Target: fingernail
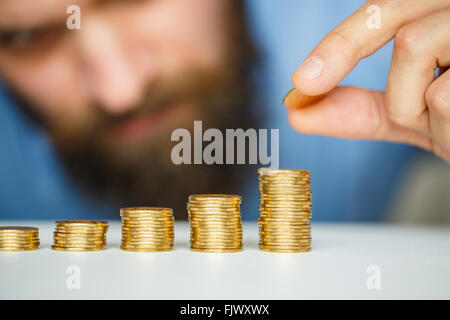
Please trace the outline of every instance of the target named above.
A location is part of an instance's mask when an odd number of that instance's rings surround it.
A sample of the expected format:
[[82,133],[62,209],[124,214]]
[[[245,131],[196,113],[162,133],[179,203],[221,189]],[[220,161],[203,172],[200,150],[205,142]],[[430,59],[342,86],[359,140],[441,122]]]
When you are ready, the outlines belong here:
[[283,104],[286,104],[286,101],[289,96],[294,92],[295,92],[295,88],[293,88],[287,92],[283,99]]
[[319,77],[322,72],[323,66],[323,61],[318,58],[314,57],[310,57],[302,63],[298,69],[296,71],[296,76],[299,78],[307,80],[312,80],[318,77]]

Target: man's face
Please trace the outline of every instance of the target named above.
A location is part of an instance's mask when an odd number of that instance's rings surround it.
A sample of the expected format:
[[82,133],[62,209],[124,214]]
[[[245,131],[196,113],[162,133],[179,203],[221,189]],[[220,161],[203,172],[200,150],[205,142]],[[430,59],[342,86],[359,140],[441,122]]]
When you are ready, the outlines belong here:
[[[225,60],[227,45],[224,35],[223,1],[197,0],[193,1],[177,0],[119,1],[75,0],[1,0],[0,5],[0,29],[4,37],[0,49],[0,72],[4,78],[52,126],[75,128],[80,131],[95,120],[99,114],[116,117],[131,114],[137,116],[127,118],[108,128],[107,137],[113,136],[116,142],[142,138],[183,119],[191,118],[189,108],[194,101],[174,101],[162,111],[153,106],[145,107],[143,100],[149,96],[164,95],[164,89],[171,96],[192,72],[213,75],[218,72]],[[67,7],[74,3],[81,7],[81,30],[71,30],[66,29]],[[157,93],[152,92],[152,88],[158,89]]]
[[[208,192],[225,191],[226,180],[232,179],[228,168],[195,166],[190,167],[176,166],[170,162],[171,131],[180,127],[191,128],[194,120],[204,120],[204,127],[230,128],[251,126],[247,105],[250,94],[248,79],[251,44],[247,37],[240,2],[224,0],[14,0],[0,0],[0,75],[13,92],[25,102],[24,106],[36,114],[48,131],[65,163],[77,180],[107,196],[127,205],[149,204],[172,205],[170,201],[177,197],[184,202],[181,193]],[[74,4],[81,8],[81,30],[69,30],[66,26],[67,8]]]

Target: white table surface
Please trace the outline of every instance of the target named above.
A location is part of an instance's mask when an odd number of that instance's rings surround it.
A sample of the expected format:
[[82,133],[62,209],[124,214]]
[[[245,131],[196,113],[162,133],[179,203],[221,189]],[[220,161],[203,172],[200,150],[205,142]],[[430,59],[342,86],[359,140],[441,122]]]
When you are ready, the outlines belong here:
[[[0,299],[241,299],[337,299],[450,298],[450,227],[420,227],[378,224],[312,224],[313,250],[308,253],[270,253],[260,251],[257,246],[258,232],[256,223],[244,223],[244,252],[227,254],[196,253],[189,250],[189,228],[187,223],[175,223],[175,248],[172,252],[150,253],[125,252],[119,249],[120,239],[120,222],[111,222],[108,234],[108,247],[105,251],[75,253],[50,250],[54,222],[44,221],[0,221],[0,225],[21,225],[36,226],[40,228],[41,247],[38,251],[22,252],[0,252]],[[67,269],[71,265],[78,265],[81,272],[81,289],[69,290],[66,284],[68,278]],[[371,265],[379,266],[381,288],[377,290],[367,288],[367,268]]]

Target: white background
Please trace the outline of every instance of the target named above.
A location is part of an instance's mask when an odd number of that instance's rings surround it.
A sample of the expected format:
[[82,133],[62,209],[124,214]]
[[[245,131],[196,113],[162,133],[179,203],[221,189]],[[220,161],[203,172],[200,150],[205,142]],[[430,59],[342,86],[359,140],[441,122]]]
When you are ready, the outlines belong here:
[[[355,298],[362,299],[419,298],[450,298],[450,227],[421,227],[369,224],[312,224],[313,249],[310,253],[284,254],[262,252],[257,248],[258,232],[256,223],[244,223],[244,252],[227,254],[196,253],[189,250],[189,228],[187,223],[177,223],[175,227],[175,251],[158,253],[144,253],[126,252],[119,249],[120,239],[120,222],[110,223],[107,249],[103,251],[75,253],[54,251],[50,249],[55,222],[3,222],[2,225],[24,225],[40,227],[41,250],[29,252],[0,252],[0,299],[84,299],[88,298],[105,299],[301,299]],[[66,283],[68,276],[66,272],[69,265],[78,265],[81,270],[81,290],[68,290]],[[370,265],[378,265],[381,271],[381,290],[368,290],[366,283],[369,276],[366,269]]]

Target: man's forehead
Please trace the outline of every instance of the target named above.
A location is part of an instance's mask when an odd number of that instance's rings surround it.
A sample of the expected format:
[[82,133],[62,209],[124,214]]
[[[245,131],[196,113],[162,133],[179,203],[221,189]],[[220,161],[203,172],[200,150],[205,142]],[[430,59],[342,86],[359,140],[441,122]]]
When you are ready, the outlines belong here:
[[71,5],[78,5],[82,7],[91,3],[95,0],[0,0],[0,29],[7,29],[28,28],[63,20],[67,15],[66,10]]

